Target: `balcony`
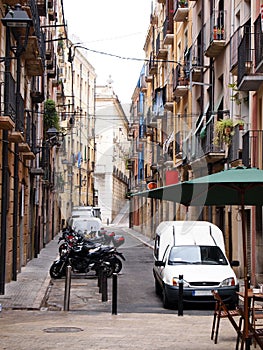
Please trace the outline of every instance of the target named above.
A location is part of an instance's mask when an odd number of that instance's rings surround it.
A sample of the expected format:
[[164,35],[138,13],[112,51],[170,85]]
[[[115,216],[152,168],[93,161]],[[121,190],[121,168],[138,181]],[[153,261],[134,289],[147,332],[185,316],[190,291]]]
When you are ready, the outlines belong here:
[[163,44],[166,45],[173,45],[174,41],[174,25],[173,18],[170,18],[170,16],[167,16],[164,22],[163,27]]
[[153,81],[153,75],[149,73],[150,68],[149,65],[150,67],[150,62],[147,62],[145,66],[145,82],[148,82],[149,83]]
[[242,37],[242,32],[243,28],[238,28],[232,36],[230,40],[230,66],[231,72],[233,75],[237,75],[238,73],[238,48],[240,44]]
[[207,162],[212,163],[223,161],[225,157],[225,150],[224,145],[215,145],[214,140],[214,125],[213,121],[210,121],[202,128],[196,131],[192,136],[187,138],[183,143],[183,148],[185,151],[185,156],[190,162],[194,162],[200,159],[205,158]]
[[149,74],[153,75],[157,74],[158,69],[158,65],[156,59],[154,58],[154,54],[155,53],[151,52],[149,62]]
[[257,72],[255,64],[255,50],[251,48],[251,44],[253,39],[252,33],[246,32],[241,40],[240,44],[238,48],[238,72],[237,85],[237,89],[243,91],[257,91],[263,82],[263,75]]
[[165,111],[164,110],[165,98],[166,100],[165,91],[166,91],[165,88],[158,88],[156,89],[155,89],[152,107],[152,112],[154,117],[158,119],[162,119],[164,116]]
[[174,15],[173,17],[175,22],[183,22],[187,20],[189,12],[188,1],[184,0],[174,0]]
[[263,73],[263,34],[261,28],[261,22],[259,17],[255,24],[255,32],[254,36],[255,50],[255,68],[257,73]]
[[28,152],[23,152],[22,154],[23,160],[31,160],[35,159],[36,156],[35,155],[32,151]]
[[57,69],[56,56],[53,56],[51,60],[47,61],[47,77],[50,78],[54,78],[52,79],[56,78],[57,74]]
[[166,59],[168,54],[168,51],[165,47],[164,49],[163,40],[161,38],[161,33],[159,33],[156,40],[156,55],[157,59]]
[[178,64],[175,70],[173,70],[173,98],[179,97],[183,97],[187,95],[189,90],[189,78],[185,71],[183,66],[179,65]]
[[242,143],[242,139],[244,131],[240,130],[238,125],[234,126],[234,133],[232,137],[231,148],[230,146],[228,158],[231,163],[232,166],[236,166],[241,165],[242,155],[243,144]]
[[186,65],[190,67],[190,72],[193,85],[194,83],[195,82],[200,82],[202,79],[203,66],[202,61],[202,54],[201,45],[197,43],[197,40],[192,46],[190,50],[190,54],[189,61],[186,62]]
[[41,16],[46,17],[47,13],[47,0],[39,0],[35,1],[37,2],[38,13],[40,17]]
[[249,130],[244,134],[243,139],[243,144],[242,161],[245,166],[250,167],[254,167],[262,169],[263,167],[263,131],[261,130]]
[[[12,76],[11,73],[8,73],[0,72],[0,129],[7,130],[13,130],[15,127],[15,119],[16,115],[15,110],[15,103],[16,99],[15,94],[15,81]],[[4,97],[5,89],[7,87],[6,91],[8,91],[7,102],[4,101]]]
[[172,94],[173,92],[173,88],[172,84],[169,84],[164,87],[164,109],[169,111],[173,112],[174,102]]
[[23,56],[25,59],[27,74],[30,76],[42,76],[44,72],[44,61],[45,57],[44,52],[45,52],[44,43],[44,37],[43,33],[40,28],[40,21],[39,17],[37,3],[33,0],[28,0],[24,8],[27,12],[29,17],[33,19],[33,25],[28,44]]
[[225,15],[225,11],[214,11],[210,22],[206,28],[207,29],[206,36],[206,42],[205,55],[208,57],[216,57],[225,49],[226,43],[226,36],[224,24]]

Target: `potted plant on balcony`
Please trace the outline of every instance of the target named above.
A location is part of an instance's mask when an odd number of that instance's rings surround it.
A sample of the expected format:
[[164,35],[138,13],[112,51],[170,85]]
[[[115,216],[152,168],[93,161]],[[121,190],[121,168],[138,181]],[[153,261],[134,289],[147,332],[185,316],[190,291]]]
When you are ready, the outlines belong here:
[[184,8],[188,6],[187,0],[179,0],[179,7],[180,7]]
[[215,129],[215,133],[214,144],[219,145],[223,143],[227,145],[230,145],[234,134],[233,128],[234,126],[233,120],[229,118],[225,119],[221,119],[216,122]]
[[239,119],[240,120],[236,120],[234,124],[234,126],[238,126],[239,128],[239,130],[243,130],[244,128],[244,121]]
[[59,117],[56,108],[55,102],[51,99],[47,99],[44,103],[44,129],[45,133],[49,128],[55,127],[58,131],[60,129],[59,122]]

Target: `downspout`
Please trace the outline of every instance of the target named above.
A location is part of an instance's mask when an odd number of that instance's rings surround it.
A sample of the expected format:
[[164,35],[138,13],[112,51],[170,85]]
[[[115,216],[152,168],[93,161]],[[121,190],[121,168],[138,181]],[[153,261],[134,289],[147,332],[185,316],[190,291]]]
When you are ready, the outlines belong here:
[[[6,262],[6,241],[7,219],[7,211],[8,207],[7,203],[8,199],[8,178],[9,174],[8,157],[8,130],[3,130],[2,133],[2,190],[1,213],[1,240],[0,263],[0,294],[3,295],[5,294],[5,284]],[[7,25],[6,30],[6,35],[5,74],[4,105],[4,109],[5,115],[9,115],[8,107],[9,99],[9,83],[10,79],[9,75],[10,71],[10,52],[11,48],[10,39],[10,29]]]

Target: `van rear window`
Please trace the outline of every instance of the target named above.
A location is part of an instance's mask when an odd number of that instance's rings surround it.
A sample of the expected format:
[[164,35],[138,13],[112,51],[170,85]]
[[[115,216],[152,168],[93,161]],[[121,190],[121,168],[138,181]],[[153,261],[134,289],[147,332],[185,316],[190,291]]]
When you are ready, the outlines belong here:
[[227,265],[227,261],[223,253],[219,247],[215,246],[173,246],[170,251],[168,262],[169,265],[180,264],[196,264],[217,265]]

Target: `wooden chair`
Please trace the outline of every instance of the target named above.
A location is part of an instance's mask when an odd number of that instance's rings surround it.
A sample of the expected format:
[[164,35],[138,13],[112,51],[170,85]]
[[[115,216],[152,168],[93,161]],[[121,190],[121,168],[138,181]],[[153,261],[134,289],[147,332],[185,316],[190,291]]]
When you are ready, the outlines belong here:
[[[241,328],[242,324],[242,317],[240,317],[240,314],[239,309],[231,310],[228,309],[226,305],[222,300],[220,296],[217,292],[213,290],[212,293],[215,299],[216,300],[212,326],[211,336],[211,340],[215,339],[213,340],[216,345],[218,340],[219,327],[221,318],[228,318],[238,335],[240,335]],[[235,316],[239,316],[240,318],[239,322],[238,324],[234,318]]]
[[252,299],[251,314],[251,329],[254,340],[254,345],[256,348],[256,343],[260,344],[259,345],[263,343],[263,306],[262,304],[263,300],[262,296],[260,297],[256,295],[253,295]]

